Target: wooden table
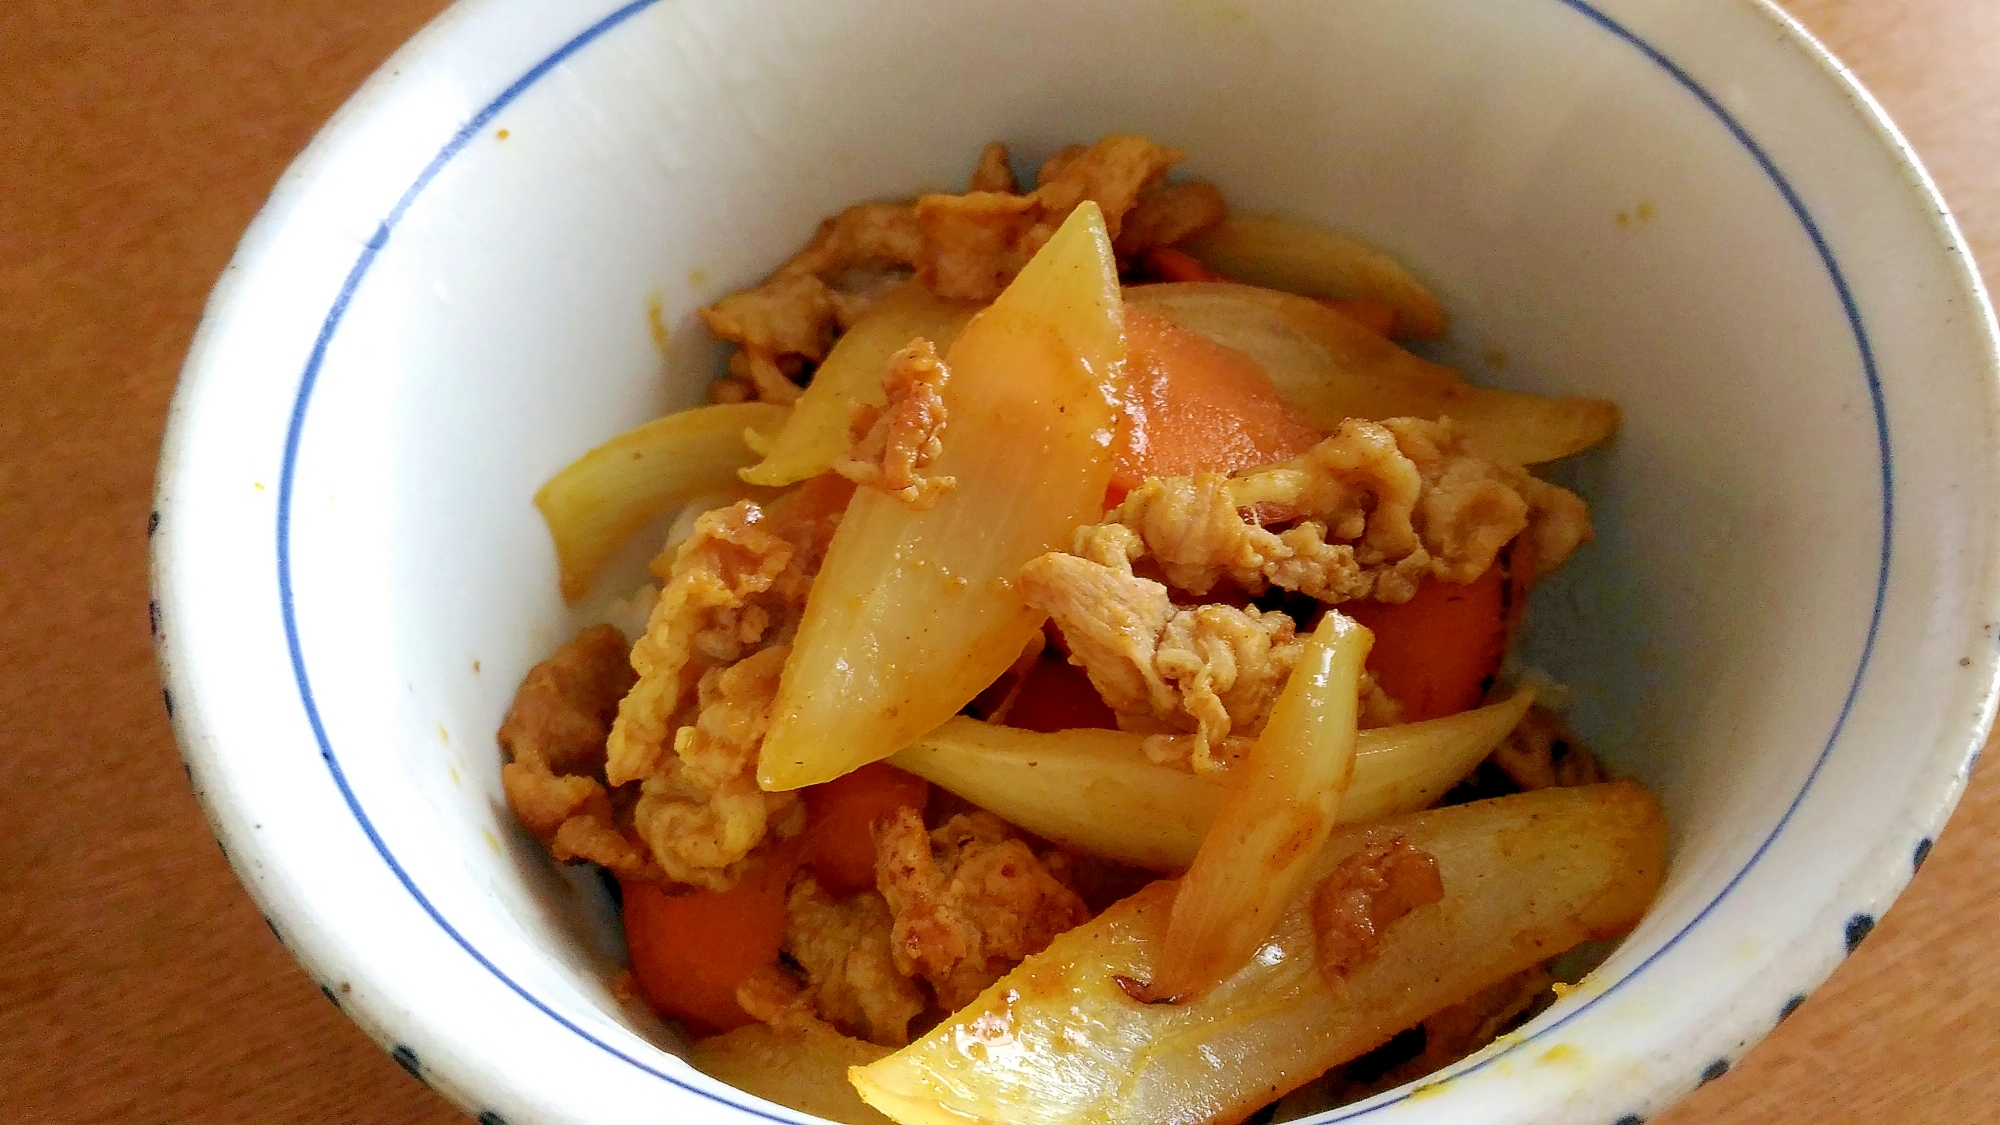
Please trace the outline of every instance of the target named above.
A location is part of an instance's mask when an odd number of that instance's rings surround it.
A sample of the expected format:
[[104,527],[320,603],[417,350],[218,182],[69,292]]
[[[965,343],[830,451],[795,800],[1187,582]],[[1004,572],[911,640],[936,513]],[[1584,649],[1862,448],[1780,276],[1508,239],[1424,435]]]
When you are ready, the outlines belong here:
[[[206,292],[278,174],[351,89],[440,6],[438,0],[218,0],[186,5],[130,0],[13,0],[0,6],[0,808],[0,1120],[447,1122],[462,1119],[453,1107],[405,1074],[320,996],[266,929],[213,843],[184,781],[163,715],[147,634],[144,521],[166,403]],[[1920,876],[1855,955],[1766,1043],[1661,1121],[1675,1124],[1977,1122],[2000,1116],[2000,760],[1990,755]],[[1993,0],[1793,0],[1791,7],[1879,94],[1928,162],[1989,270],[2000,264],[2000,8]]]

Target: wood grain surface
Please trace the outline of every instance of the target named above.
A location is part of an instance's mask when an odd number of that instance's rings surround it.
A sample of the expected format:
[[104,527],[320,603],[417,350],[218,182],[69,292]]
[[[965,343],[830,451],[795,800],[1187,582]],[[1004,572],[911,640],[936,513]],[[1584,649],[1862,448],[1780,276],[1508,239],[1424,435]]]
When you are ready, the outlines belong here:
[[[278,174],[357,83],[440,7],[438,0],[208,0],[8,0],[0,6],[0,809],[0,1121],[449,1122],[461,1114],[401,1071],[327,1002],[268,932],[211,840],[184,780],[162,711],[148,638],[144,532],[156,452],[171,387],[207,291]],[[1991,755],[1912,888],[1825,987],[1738,1066],[1655,1124],[1980,1122],[2000,1113],[2000,763]],[[1989,270],[2000,262],[2000,4],[1990,0],[1797,0],[1790,6],[1876,91],[1927,161]]]

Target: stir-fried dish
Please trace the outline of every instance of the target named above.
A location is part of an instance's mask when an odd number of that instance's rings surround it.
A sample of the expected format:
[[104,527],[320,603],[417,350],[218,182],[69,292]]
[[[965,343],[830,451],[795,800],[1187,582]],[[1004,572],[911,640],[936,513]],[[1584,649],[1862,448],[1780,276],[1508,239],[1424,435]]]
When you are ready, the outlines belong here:
[[506,795],[521,823],[561,861],[596,864],[616,880],[631,960],[619,986],[686,1030],[694,1065],[749,1092],[839,1121],[1238,1122],[1272,1105],[1282,1120],[1410,1081],[1479,1049],[1552,1002],[1552,959],[1583,942],[1620,935],[1642,916],[1662,878],[1664,822],[1641,786],[1610,780],[1507,657],[1533,587],[1592,537],[1585,501],[1526,468],[1594,446],[1617,427],[1614,405],[1480,388],[1400,345],[1445,331],[1438,302],[1397,262],[1343,235],[1282,220],[1231,216],[1213,185],[1166,178],[1183,153],[1133,135],[1060,150],[1024,189],[998,144],[984,150],[965,193],[849,207],[763,283],[700,311],[734,353],[705,406],[662,418],[590,452],[539,492],[570,599],[591,588],[619,544],[679,511],[628,624],[589,627],[528,673],[499,732]]

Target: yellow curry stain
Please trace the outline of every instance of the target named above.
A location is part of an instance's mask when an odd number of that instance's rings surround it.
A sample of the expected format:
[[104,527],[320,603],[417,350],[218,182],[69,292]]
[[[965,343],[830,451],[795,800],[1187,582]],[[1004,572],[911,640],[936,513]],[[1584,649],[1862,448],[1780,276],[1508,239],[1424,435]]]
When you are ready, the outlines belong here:
[[664,320],[663,296],[658,290],[648,294],[646,302],[646,315],[650,337],[656,350],[663,358],[667,356],[671,338],[671,334]]
[[1583,1061],[1584,1055],[1580,1049],[1570,1044],[1557,1044],[1544,1051],[1537,1059],[1537,1063],[1554,1064],[1579,1063]]
[[481,833],[485,841],[489,847],[496,855],[502,852],[501,845],[497,838],[491,830],[482,828]]
[[1582,979],[1572,985],[1560,981],[1552,983],[1551,988],[1558,1000],[1573,996],[1594,997],[1605,992],[1609,982],[1600,978],[1593,972],[1584,975]]
[[1413,1088],[1404,1100],[1413,1101],[1434,1097],[1440,1095],[1450,1083],[1449,1079],[1426,1083]]

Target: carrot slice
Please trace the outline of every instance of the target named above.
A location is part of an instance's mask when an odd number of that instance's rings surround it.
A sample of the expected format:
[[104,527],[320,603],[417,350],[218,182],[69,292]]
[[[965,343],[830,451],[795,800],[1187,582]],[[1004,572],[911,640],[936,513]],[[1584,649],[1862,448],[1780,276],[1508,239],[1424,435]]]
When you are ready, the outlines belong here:
[[1140,308],[1127,304],[1124,321],[1127,350],[1128,404],[1119,426],[1120,443],[1112,477],[1112,493],[1119,497],[1148,478],[1177,476],[1206,471],[1231,473],[1295,456],[1314,446],[1323,435],[1294,411],[1251,357]]
[[1375,334],[1384,338],[1395,337],[1398,324],[1397,308],[1387,302],[1373,299],[1351,299],[1345,300],[1328,298],[1322,302],[1330,308],[1361,324]]
[[787,887],[799,861],[799,847],[790,843],[779,845],[750,868],[736,886],[726,891],[692,890],[676,892],[643,881],[621,880],[624,925],[633,976],[641,994],[659,1014],[686,1022],[697,1034],[727,1031],[753,1022],[735,1001],[736,988],[751,972],[777,961],[782,941]]
[[1161,247],[1148,252],[1143,259],[1143,264],[1147,271],[1164,281],[1176,282],[1187,281],[1208,281],[1227,280],[1225,276],[1210,269],[1192,255],[1180,250],[1169,247]]
[[1453,714],[1479,706],[1488,680],[1497,670],[1506,649],[1508,586],[1503,568],[1496,564],[1469,584],[1461,585],[1429,578],[1420,584],[1414,597],[1401,605],[1359,601],[1342,604],[1341,610],[1374,632],[1376,640],[1368,665],[1381,689],[1404,705],[1404,721],[1417,722]]
[[1074,729],[1117,729],[1115,717],[1082,670],[1058,656],[1050,655],[1039,660],[1025,677],[1015,701],[1004,716],[1004,726],[1045,733]]
[[835,894],[843,896],[874,887],[876,851],[872,837],[873,822],[900,807],[911,806],[921,809],[928,800],[928,782],[884,763],[870,763],[829,782],[805,788],[802,793],[807,808],[806,861],[821,885]]

